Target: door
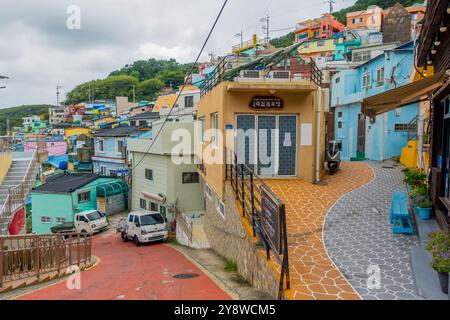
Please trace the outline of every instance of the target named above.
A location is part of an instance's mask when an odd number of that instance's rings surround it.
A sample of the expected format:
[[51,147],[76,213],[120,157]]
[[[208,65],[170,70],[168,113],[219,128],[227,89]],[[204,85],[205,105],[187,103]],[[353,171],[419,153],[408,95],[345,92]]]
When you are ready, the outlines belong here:
[[359,155],[364,155],[365,151],[365,138],[366,122],[365,115],[359,113],[358,118],[358,130],[357,149],[357,157],[361,156]]
[[253,115],[238,115],[236,119],[236,127],[237,131],[236,138],[236,152],[238,160],[238,164],[244,163],[254,170],[256,149],[256,117]]
[[133,237],[134,235],[134,227],[135,229],[134,220],[134,215],[129,215],[127,222],[127,236],[129,237]]
[[257,116],[258,138],[258,167],[257,174],[263,176],[275,176],[277,172],[276,167],[276,132],[277,120],[276,116]]
[[278,141],[279,145],[278,150],[278,176],[292,176],[296,175],[297,157],[297,116],[279,116],[278,133],[279,134]]

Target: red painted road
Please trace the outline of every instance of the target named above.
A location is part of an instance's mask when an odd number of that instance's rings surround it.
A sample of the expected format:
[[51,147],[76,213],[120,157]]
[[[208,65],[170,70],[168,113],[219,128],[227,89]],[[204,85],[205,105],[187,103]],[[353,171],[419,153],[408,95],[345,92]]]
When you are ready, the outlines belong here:
[[[81,288],[72,290],[68,289],[65,281],[41,289],[20,297],[20,300],[107,300],[116,299],[153,300],[219,299],[229,299],[231,298],[197,267],[176,250],[162,244],[144,245],[137,247],[131,242],[123,243],[117,234],[106,233],[95,236],[93,242],[93,254],[101,259],[100,263],[93,268],[81,273]],[[184,273],[197,273],[199,277],[188,279],[177,279],[172,276]]]

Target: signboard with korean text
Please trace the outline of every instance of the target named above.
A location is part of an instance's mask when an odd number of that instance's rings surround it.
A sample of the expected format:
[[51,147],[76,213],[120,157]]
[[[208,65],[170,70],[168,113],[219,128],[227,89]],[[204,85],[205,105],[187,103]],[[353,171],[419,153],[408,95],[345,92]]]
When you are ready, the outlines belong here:
[[284,104],[282,99],[274,96],[254,96],[250,102],[249,107],[255,109],[279,109],[283,108]]
[[274,249],[281,253],[282,249],[281,232],[281,221],[280,206],[277,200],[273,196],[266,188],[263,184],[261,187],[262,204],[261,205],[261,227],[267,237],[267,240],[270,242]]

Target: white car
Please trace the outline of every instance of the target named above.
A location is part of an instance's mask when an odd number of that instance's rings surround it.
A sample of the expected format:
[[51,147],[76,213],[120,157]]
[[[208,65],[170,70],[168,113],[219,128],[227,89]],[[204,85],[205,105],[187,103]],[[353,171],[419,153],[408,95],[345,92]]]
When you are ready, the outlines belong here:
[[161,240],[166,241],[169,235],[167,221],[159,212],[149,211],[147,212],[143,211],[141,212],[133,212],[129,213],[125,225],[121,231],[121,236],[123,241],[133,240],[138,247],[142,243],[147,243]]
[[102,231],[108,227],[109,223],[105,215],[96,210],[91,210],[89,211],[81,212],[76,214],[74,218],[75,228],[76,232],[83,234],[83,233],[92,234],[97,233]]

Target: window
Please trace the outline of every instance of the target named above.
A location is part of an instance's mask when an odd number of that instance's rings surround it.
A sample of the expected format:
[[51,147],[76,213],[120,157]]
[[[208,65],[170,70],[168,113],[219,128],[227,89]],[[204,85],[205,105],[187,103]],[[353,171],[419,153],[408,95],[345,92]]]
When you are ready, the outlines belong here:
[[339,113],[338,111],[338,117],[341,118],[342,118],[343,114],[341,110]]
[[153,180],[153,170],[149,169],[145,169],[145,179],[149,180]]
[[117,171],[118,170],[112,170],[112,168],[109,172],[109,176],[113,177],[117,177],[118,176]]
[[317,42],[317,47],[323,47],[325,45],[325,41],[323,40],[321,40]]
[[218,136],[218,115],[219,114],[216,113],[212,114],[212,127],[211,138],[211,142],[214,146],[218,146],[218,140],[217,142]]
[[142,209],[146,209],[147,207],[147,205],[146,200],[142,199],[140,199],[140,208]]
[[133,222],[134,216],[133,215],[129,215],[128,221],[131,222]]
[[158,204],[151,202],[150,203],[150,210],[153,211],[158,211]]
[[338,128],[341,129],[342,127],[342,121],[338,121]]
[[106,151],[104,149],[104,139],[99,139],[98,142],[98,151],[100,152],[102,152]]
[[45,216],[41,216],[41,223],[43,223],[50,224],[51,222],[51,217]]
[[185,99],[185,108],[190,108],[194,107],[194,97],[192,96],[186,96]]
[[352,61],[357,62],[366,61],[370,59],[371,58],[371,54],[369,50],[365,51],[357,52],[353,51],[352,54]]
[[225,204],[218,198],[216,198],[216,207],[217,211],[222,215],[223,218],[225,215]]
[[90,200],[90,191],[85,191],[87,192],[82,192],[78,193],[78,203],[89,202]]
[[117,152],[123,154],[124,154],[125,150],[124,141],[122,140],[117,140]]
[[362,88],[364,89],[369,88],[371,84],[371,80],[370,73],[365,73],[364,75],[363,73],[362,82]]
[[335,79],[335,83],[340,83],[340,77],[338,77]]
[[354,18],[353,20],[352,18],[352,23],[362,23],[363,19],[361,18]]
[[384,67],[382,67],[376,71],[377,75],[376,74],[377,83],[384,83]]
[[201,118],[199,119],[200,123],[200,135],[201,143],[205,143],[205,137],[206,127],[205,118]]
[[62,217],[56,217],[56,224],[61,224],[65,223],[66,219]]
[[212,190],[209,185],[205,184],[205,192],[207,196],[208,196],[211,201],[212,198]]
[[107,175],[107,170],[106,166],[102,165],[100,167],[100,175],[105,176]]
[[185,184],[199,183],[199,174],[196,172],[183,172],[182,175],[182,183]]
[[394,131],[398,132],[407,131],[413,131],[413,133],[416,129],[414,125],[409,125],[405,123],[396,123],[394,126]]
[[165,218],[166,214],[166,208],[164,206],[160,206],[160,212]]

